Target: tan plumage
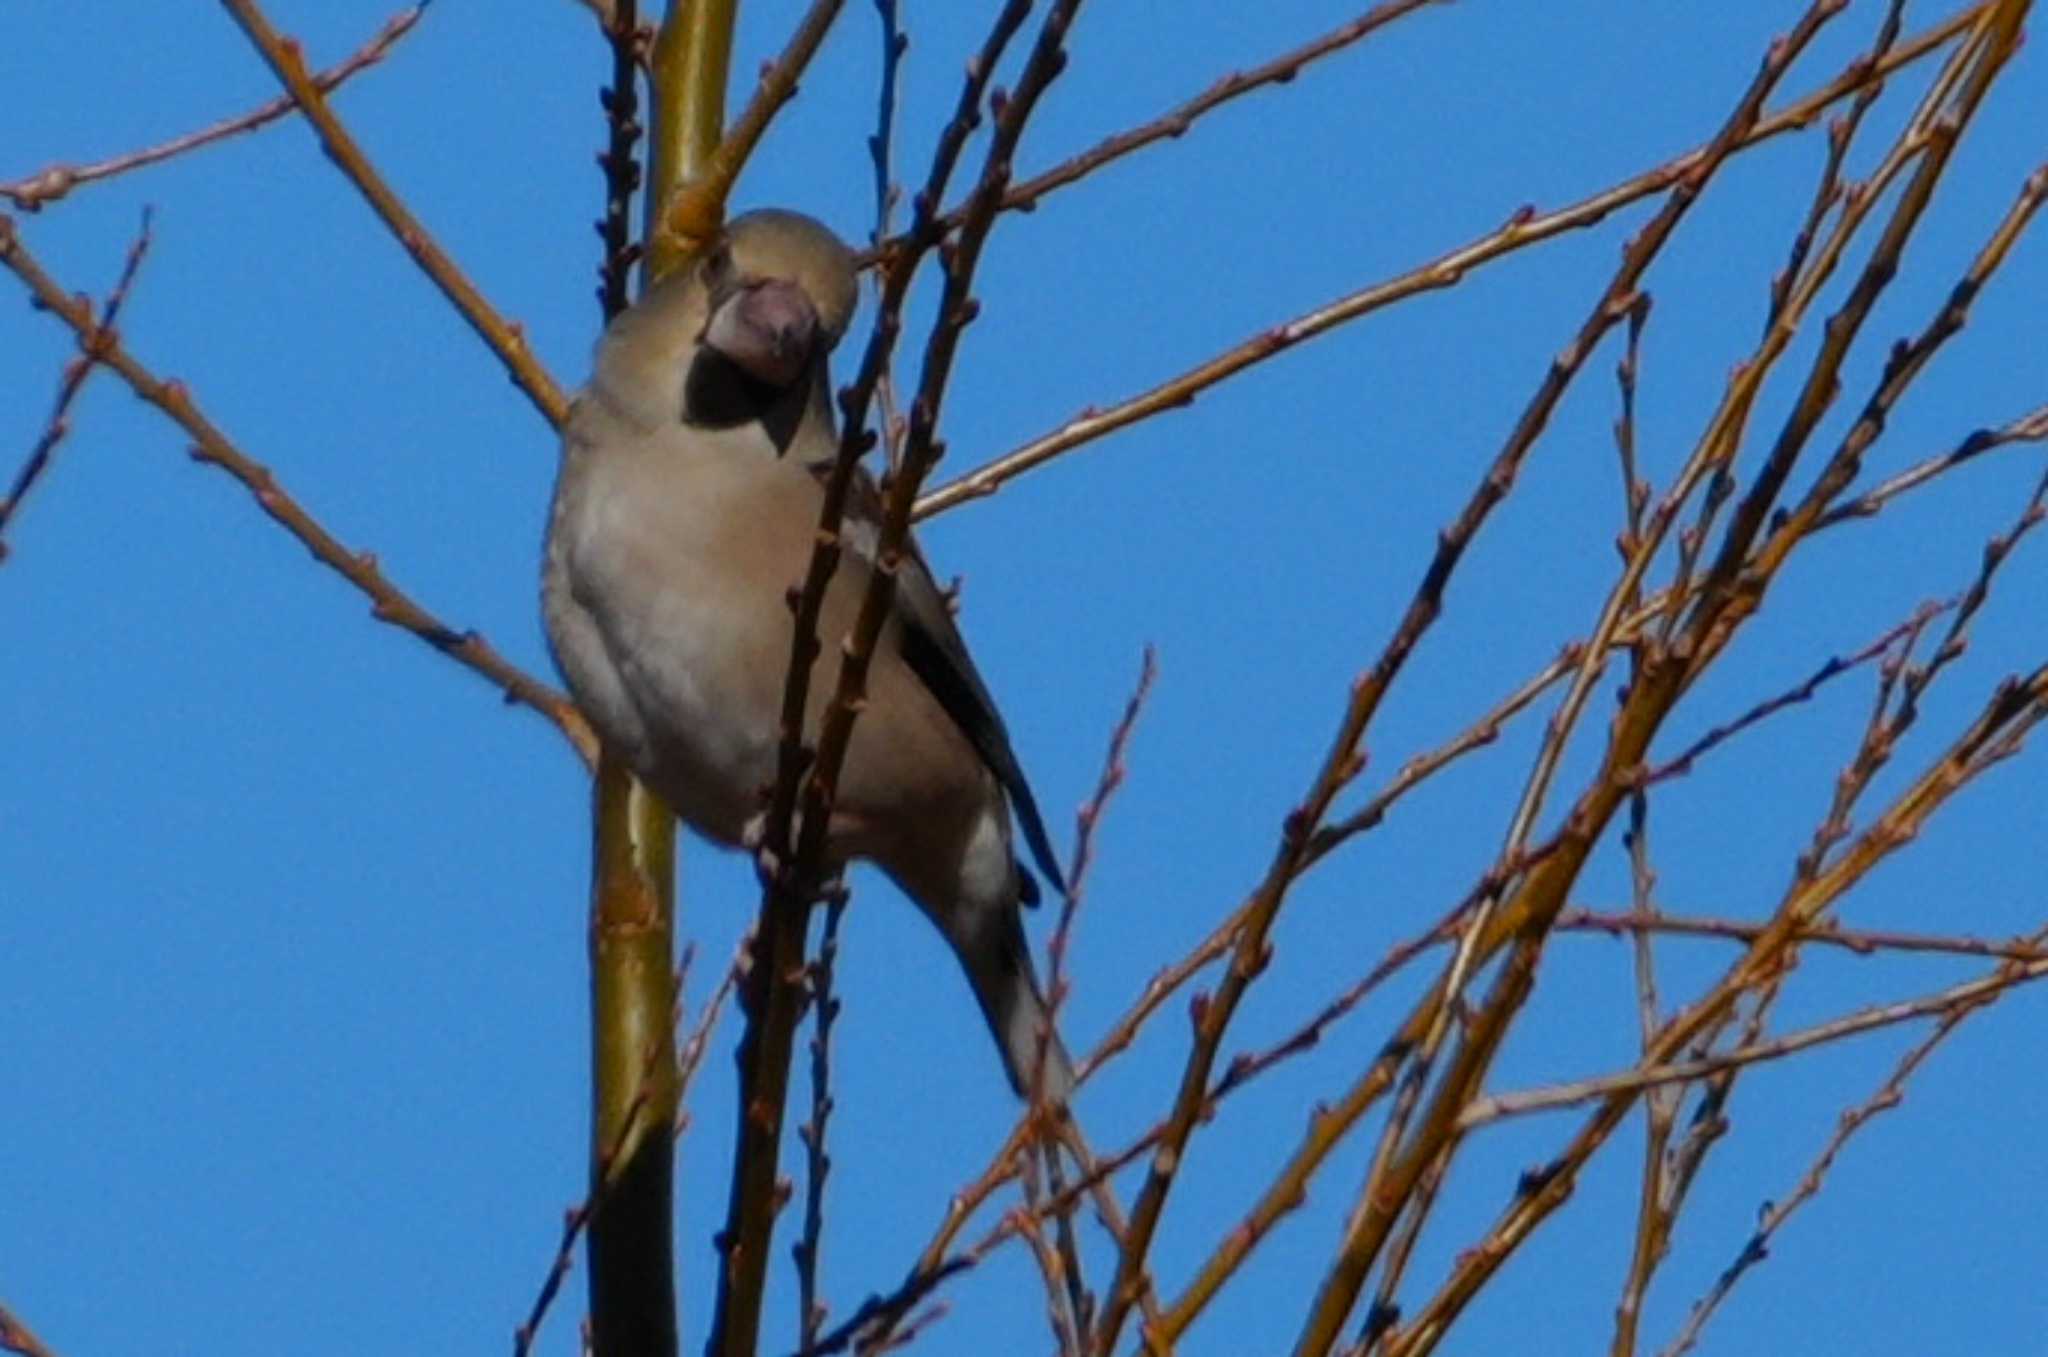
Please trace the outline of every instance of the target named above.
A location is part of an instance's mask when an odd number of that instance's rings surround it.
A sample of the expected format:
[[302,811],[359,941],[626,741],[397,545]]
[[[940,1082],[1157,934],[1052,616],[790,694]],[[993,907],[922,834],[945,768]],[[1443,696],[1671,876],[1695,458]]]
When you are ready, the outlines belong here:
[[[792,212],[756,212],[733,220],[719,244],[614,321],[568,421],[545,552],[542,607],[554,658],[599,734],[695,829],[722,845],[742,845],[775,777],[777,727],[793,629],[786,594],[801,581],[812,551],[825,474],[837,450],[826,360],[855,306],[856,282],[851,253],[821,224]],[[1040,819],[1001,722],[928,569],[912,552],[870,667],[867,704],[854,728],[826,840],[834,864],[861,857],[879,864],[939,926],[959,957],[998,1043],[1012,1086],[1023,1090],[1035,1065],[1044,1015],[1017,908],[1037,896],[1012,847],[1012,806],[1043,872],[1060,882]],[[851,629],[872,572],[877,496],[866,482],[857,487],[844,533],[848,547],[825,598],[819,631],[827,658]],[[1071,1090],[1071,1066],[1055,1038],[1046,1061],[1046,1092],[1061,1099]],[[806,733],[812,739],[832,685],[829,657],[810,683]]]

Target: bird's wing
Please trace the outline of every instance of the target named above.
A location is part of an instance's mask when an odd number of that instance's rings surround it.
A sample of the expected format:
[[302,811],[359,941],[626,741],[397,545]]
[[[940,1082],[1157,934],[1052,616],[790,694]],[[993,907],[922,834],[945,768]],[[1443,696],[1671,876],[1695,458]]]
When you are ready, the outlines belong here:
[[[1063,895],[1066,886],[1039,810],[992,697],[972,661],[945,598],[913,540],[899,569],[894,604],[901,626],[901,651],[908,666],[965,736],[1009,794],[1024,837],[1040,870]],[[875,556],[883,505],[873,478],[863,469],[857,471],[847,506],[847,537],[854,550],[871,561]]]

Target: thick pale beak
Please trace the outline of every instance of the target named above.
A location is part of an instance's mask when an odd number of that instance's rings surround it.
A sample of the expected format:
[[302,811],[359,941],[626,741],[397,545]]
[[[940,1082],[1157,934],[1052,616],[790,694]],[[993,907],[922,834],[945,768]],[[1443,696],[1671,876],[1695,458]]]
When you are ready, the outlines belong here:
[[787,281],[770,280],[741,289],[716,309],[705,332],[705,343],[759,381],[782,389],[794,384],[805,371],[820,329],[817,311],[801,288]]

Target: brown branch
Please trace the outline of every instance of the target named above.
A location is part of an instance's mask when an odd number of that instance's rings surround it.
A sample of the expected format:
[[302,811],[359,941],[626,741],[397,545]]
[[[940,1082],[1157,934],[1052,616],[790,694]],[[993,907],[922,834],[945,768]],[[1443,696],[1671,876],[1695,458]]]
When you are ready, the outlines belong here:
[[[1076,813],[1075,844],[1070,858],[1061,913],[1049,943],[1048,1020],[1040,1036],[1032,1080],[1034,1106],[1042,1102],[1044,1071],[1060,1012],[1068,993],[1065,964],[1073,926],[1086,891],[1086,879],[1093,862],[1095,837],[1110,801],[1127,777],[1127,750],[1157,675],[1156,653],[1149,644],[1144,650],[1139,679],[1112,733],[1096,790]],[[1070,1350],[1078,1355],[1093,1324],[1098,1300],[1086,1284],[1069,1208],[1053,1214],[1073,1328]],[[1123,1213],[1077,1126],[1065,1124],[1065,1139],[1083,1176],[1098,1181],[1097,1204],[1104,1224],[1120,1246],[1125,1223]],[[1049,1185],[1056,1196],[1067,1198],[1059,1158],[1048,1142],[1045,1154]]]
[[[1755,608],[1778,569],[1860,470],[1862,455],[1881,433],[1890,411],[1946,340],[1959,331],[1978,292],[2001,262],[2048,190],[2048,172],[2032,176],[1944,306],[1913,341],[1893,348],[1876,388],[1807,493],[1791,511],[1778,513],[1765,533],[1781,492],[1798,458],[1841,389],[1840,367],[1878,300],[1895,277],[1904,251],[1977,107],[2011,55],[2012,46],[1987,25],[1951,64],[1871,183],[1848,193],[1842,230],[1837,231],[1806,289],[1809,296],[1827,279],[1856,221],[1892,172],[1913,160],[1918,162],[1859,277],[1822,330],[1821,348],[1775,441],[1731,519],[1703,594],[1689,621],[1696,666],[1709,662],[1742,616]],[[1790,329],[1782,320],[1770,336],[1777,352],[1789,341]]]
[[[961,327],[972,317],[967,293],[997,198],[1008,181],[1010,158],[1037,99],[1065,63],[1061,38],[1079,0],[1057,0],[1009,98],[999,101],[994,135],[973,201],[985,206],[944,260],[946,280],[937,321],[928,342],[902,468],[887,488],[872,577],[851,635],[844,639],[836,692],[825,710],[815,755],[804,746],[806,699],[824,593],[837,565],[841,522],[859,456],[871,440],[864,427],[868,400],[894,342],[910,277],[922,250],[896,259],[886,279],[880,312],[856,381],[840,399],[846,420],[841,446],[823,496],[816,549],[798,597],[775,788],[766,819],[764,855],[775,864],[763,894],[748,1026],[740,1044],[741,1113],[711,1349],[734,1357],[752,1351],[758,1326],[767,1247],[773,1228],[777,1158],[794,1036],[805,919],[815,894],[836,780],[863,699],[868,662],[892,602],[895,566],[906,547],[911,496],[940,453],[932,428]],[[1024,18],[1029,5],[1013,0],[997,16],[978,60],[971,64],[955,114],[941,133],[927,186],[916,202],[913,235],[935,245],[930,217],[979,114],[980,97],[999,55]],[[803,807],[801,837],[790,845],[799,792]]]
[[[1002,210],[1032,211],[1045,194],[1072,184],[1108,164],[1162,140],[1179,139],[1200,118],[1224,104],[1265,87],[1289,84],[1309,65],[1360,42],[1375,31],[1423,7],[1449,0],[1384,0],[1353,19],[1316,38],[1255,67],[1224,76],[1201,93],[1152,120],[1107,137],[1097,145],[1005,191],[1000,205]],[[968,210],[963,205],[941,215],[938,223],[947,231],[959,228]],[[873,253],[876,258],[899,242],[888,242]]]
[[[1827,154],[1807,214],[1791,246],[1786,266],[1772,278],[1765,330],[1773,326],[1790,303],[1794,282],[1802,273],[1819,228],[1828,213],[1841,203],[1846,193],[1841,176],[1849,148],[1862,121],[1883,90],[1881,85],[1868,85],[1858,92],[1848,112],[1832,121],[1827,129]],[[1901,27],[1905,0],[1891,0],[1874,41],[1871,62],[1881,61],[1897,39]]]
[[630,272],[640,252],[631,239],[631,212],[643,180],[636,149],[643,130],[637,119],[637,82],[645,49],[637,11],[637,0],[607,0],[600,15],[602,30],[612,55],[612,84],[600,90],[600,101],[606,115],[608,147],[597,157],[605,182],[604,208],[596,227],[603,245],[597,293],[603,315],[607,322],[627,309]]
[[[1063,425],[927,493],[917,507],[919,520],[995,493],[1010,480],[1054,458],[1162,411],[1188,406],[1201,391],[1336,326],[1420,294],[1456,285],[1470,270],[1547,239],[1597,223],[1616,210],[1677,185],[1698,168],[1710,149],[1703,146],[1555,212],[1540,215],[1526,208],[1515,212],[1502,226],[1409,271],[1341,297],[1261,333],[1140,394],[1106,407],[1085,409]],[[1951,17],[1896,45],[1879,63],[1860,56],[1830,82],[1754,125],[1736,149],[1743,149],[1808,125],[1823,111],[1942,46],[1971,25],[1979,11],[1972,9]]]
[[1652,303],[1649,293],[1640,293],[1629,315],[1624,354],[1616,369],[1619,409],[1613,430],[1619,465],[1623,497],[1623,530],[1618,544],[1625,560],[1635,549],[1642,527],[1642,515],[1650,496],[1650,485],[1639,475],[1636,451],[1636,400],[1641,338],[1651,311]]
[[661,276],[677,260],[695,255],[713,238],[723,223],[725,204],[733,184],[775,115],[796,95],[798,82],[843,4],[843,0],[813,0],[779,56],[763,67],[754,95],[702,165],[678,179],[654,213],[648,234],[648,254],[655,276]]
[[1916,635],[1934,617],[1958,607],[1957,602],[1922,604],[1912,617],[1894,627],[1862,649],[1848,656],[1832,656],[1802,683],[1762,701],[1734,719],[1711,728],[1671,760],[1640,773],[1640,784],[1644,789],[1690,772],[1697,760],[1715,748],[1784,709],[1807,702],[1828,682],[1894,650],[1907,636]]
[[[1249,982],[1266,966],[1265,937],[1293,879],[1313,860],[1309,850],[1331,803],[1363,766],[1362,740],[1379,703],[1408,657],[1441,612],[1443,593],[1464,552],[1494,508],[1505,496],[1557,403],[1601,336],[1634,310],[1637,283],[1713,170],[1737,147],[1757,116],[1771,81],[1760,77],[1711,150],[1680,183],[1663,210],[1630,244],[1620,271],[1564,352],[1559,355],[1457,520],[1440,535],[1437,549],[1396,632],[1371,671],[1354,682],[1353,698],[1309,796],[1289,815],[1273,867],[1245,909],[1234,962],[1215,994],[1205,1004],[1165,1143],[1134,1209],[1132,1236],[1121,1265],[1127,1270],[1148,1246],[1172,1178],[1179,1164],[1222,1032]],[[1192,1321],[1222,1278],[1214,1276],[1178,1301],[1162,1336],[1169,1339]],[[1113,1291],[1096,1346],[1103,1353],[1113,1346],[1128,1298]],[[1372,1099],[1347,1101],[1360,1115]],[[1766,68],[1773,80],[1784,66]]]
[[[2024,961],[2048,958],[2048,947],[2025,941],[1994,941],[1966,936],[1905,931],[1848,929],[1834,924],[1816,922],[1795,927],[1789,938],[1798,945],[1817,944],[1836,947],[1865,957],[1889,952],[1995,958]],[[1609,935],[1650,934],[1717,939],[1750,945],[1772,928],[1772,924],[1659,913],[1644,919],[1632,913],[1605,912],[1576,907],[1561,913],[1554,929],[1559,932],[1596,932]]]
[[2035,409],[1997,429],[1977,429],[1967,436],[1950,452],[1922,460],[1861,495],[1833,507],[1815,522],[1814,531],[1830,528],[1850,519],[1871,517],[1900,496],[1993,449],[2015,443],[2048,441],[2048,404]]
[[[1733,1262],[1723,1271],[1707,1294],[1695,1302],[1679,1335],[1660,1352],[1660,1357],[1679,1357],[1691,1350],[1707,1322],[1743,1275],[1768,1255],[1770,1241],[1792,1215],[1819,1193],[1825,1178],[1849,1141],[1867,1123],[1902,1104],[1906,1082],[1949,1036],[1971,1015],[2003,995],[2001,990],[1975,1003],[1961,1004],[1946,1011],[1930,1033],[1903,1056],[1883,1083],[1861,1104],[1844,1112],[1829,1138],[1791,1194],[1767,1206],[1756,1229]],[[2037,947],[2048,933],[2036,933],[2031,940]]]
[[[1573,809],[1553,851],[1502,902],[1497,917],[1484,901],[1481,918],[1462,940],[1443,978],[1403,1028],[1403,1040],[1416,1046],[1413,1068],[1426,1072],[1463,1008],[1456,1002],[1465,980],[1488,952],[1513,940],[1513,945],[1482,1006],[1458,1025],[1456,1051],[1411,1134],[1392,1116],[1373,1172],[1369,1174],[1297,1341],[1297,1357],[1326,1354],[1334,1343],[1382,1246],[1424,1175],[1457,1136],[1456,1111],[1483,1077],[1509,1026],[1530,992],[1547,922],[1555,914],[1597,839],[1626,795],[1622,783],[1682,691],[1681,672],[1640,676],[1619,716],[1598,779]],[[1592,344],[1631,309],[1643,274],[1717,169],[1743,144],[1761,117],[1764,100],[1816,32],[1842,10],[1846,0],[1815,0],[1786,35],[1773,41],[1748,89],[1736,103],[1709,150],[1625,251],[1622,265],[1566,352],[1556,361],[1515,436],[1531,440]],[[1531,778],[1508,837],[1509,853],[1519,852],[1532,824],[1544,773]],[[1581,688],[1608,639],[1597,630],[1580,675]],[[1620,598],[1610,595],[1605,622],[1620,616]],[[1570,698],[1551,726],[1561,734],[1572,703]],[[1501,461],[1511,476],[1515,461],[1505,449]],[[1546,758],[1560,741],[1546,740]]]
[[[22,211],[35,212],[79,186],[109,178],[168,159],[243,132],[253,131],[292,112],[297,105],[290,96],[280,96],[242,115],[226,119],[161,143],[84,165],[54,164],[27,178],[0,185],[0,193]],[[392,16],[366,44],[344,60],[311,77],[313,85],[322,93],[330,93],[355,74],[381,61],[400,38],[412,30],[427,9],[425,3],[418,3]]]
[[818,954],[810,969],[810,1009],[814,1016],[814,1032],[811,1044],[811,1117],[797,1130],[806,1152],[805,1213],[801,1239],[792,1247],[799,1283],[799,1352],[814,1352],[827,1310],[819,1299],[819,1251],[822,1239],[825,1183],[832,1164],[825,1147],[826,1128],[835,1103],[830,1091],[830,1038],[841,1004],[832,989],[839,930],[847,898],[842,892],[828,901]]
[[[1874,821],[1857,842],[1823,873],[1796,883],[1774,916],[1743,955],[1705,995],[1664,1024],[1645,1064],[1671,1062],[1720,1019],[1739,995],[1778,970],[1786,946],[1891,853],[1915,837],[1937,810],[1995,760],[2009,752],[2011,737],[2024,734],[2048,715],[2048,666],[2022,679],[2000,683],[1975,721]],[[1580,1170],[1620,1124],[1639,1091],[1625,1088],[1603,1100],[1561,1153],[1528,1181],[1479,1246],[1462,1252],[1451,1276],[1404,1330],[1390,1351],[1398,1357],[1418,1357],[1433,1349],[1462,1308],[1541,1223],[1570,1196]]]
[[[1080,1357],[1080,1329],[1090,1300],[1081,1281],[1072,1268],[1078,1267],[1078,1255],[1071,1252],[1071,1229],[1062,1230],[1062,1246],[1058,1250],[1046,1236],[1040,1217],[1044,1212],[1045,1192],[1036,1166],[1028,1155],[1019,1169],[1025,1203],[1011,1212],[1007,1223],[1014,1225],[1014,1233],[1023,1240],[1037,1267],[1045,1293],[1047,1319],[1057,1357]],[[1056,1156],[1047,1154],[1048,1163],[1056,1162]],[[1057,1217],[1064,1224],[1068,1218]]]
[[1575,1105],[1670,1084],[1692,1082],[1720,1072],[1789,1056],[1815,1047],[1915,1019],[1981,1006],[2011,988],[2048,975],[2048,959],[2010,964],[1991,975],[1949,987],[1915,999],[1876,1005],[1775,1038],[1690,1060],[1645,1065],[1616,1073],[1534,1089],[1489,1096],[1469,1103],[1458,1117],[1463,1131],[1511,1117]]
[[[1634,1357],[1642,1304],[1652,1278],[1667,1255],[1677,1207],[1671,1193],[1666,1155],[1680,1103],[1676,1090],[1654,1090],[1646,1099],[1646,1134],[1639,1179],[1637,1222],[1628,1271],[1616,1307],[1610,1357]],[[1631,795],[1625,843],[1631,868],[1631,923],[1652,924],[1661,916],[1654,899],[1656,877],[1648,851],[1648,795],[1639,789]],[[1647,1053],[1655,1039],[1660,1010],[1651,932],[1646,926],[1634,930],[1632,954],[1641,1049]]]
[[575,1245],[618,1179],[618,1173],[650,1107],[650,1077],[661,1052],[659,1046],[650,1046],[643,1076],[635,1096],[610,1143],[599,1158],[591,1192],[564,1214],[563,1229],[554,1258],[525,1320],[514,1331],[514,1357],[528,1357],[540,1327],[572,1265]]
[[56,1357],[54,1351],[46,1346],[22,1320],[4,1305],[0,1303],[0,1351],[16,1353],[21,1357]]
[[521,326],[502,318],[382,178],[332,110],[307,68],[298,42],[277,33],[254,0],[221,0],[316,130],[331,161],[357,189],[398,240],[506,368],[511,379],[551,425],[559,426],[567,416],[567,397],[529,347]]
[[373,554],[351,550],[328,532],[283,490],[270,470],[249,458],[203,415],[181,382],[160,379],[131,355],[112,332],[101,330],[87,302],[66,292],[39,265],[21,241],[12,219],[0,214],[0,263],[18,276],[43,307],[69,325],[82,346],[97,353],[99,362],[119,375],[139,397],[158,408],[193,439],[192,456],[226,472],[251,492],[260,508],[306,547],[318,561],[340,575],[372,601],[372,617],[409,633],[490,681],[502,691],[507,702],[527,706],[554,724],[588,765],[596,760],[596,738],[567,697],[506,660],[476,631],[457,631],[430,614],[384,575]]
[[1310,841],[1308,864],[1319,861],[1345,840],[1379,825],[1397,800],[1465,754],[1497,741],[1507,722],[1535,702],[1557,682],[1578,668],[1584,648],[1581,642],[1568,643],[1554,659],[1451,740],[1404,763],[1389,784],[1355,812],[1318,829]]
[[[1095,837],[1109,803],[1127,777],[1126,755],[1131,738],[1157,676],[1156,651],[1149,644],[1144,649],[1139,678],[1110,739],[1101,774],[1093,794],[1076,812],[1074,845],[1066,876],[1067,889],[1060,916],[1049,943],[1048,1004],[1055,1017],[1066,996],[1065,963],[1072,926],[1084,895],[1087,876],[1093,863]],[[1040,1049],[1041,1070],[1051,1035],[1048,1031]]]
[[50,416],[4,498],[0,496],[0,564],[5,562],[9,550],[4,540],[4,532],[26,496],[49,467],[55,449],[70,430],[69,411],[101,356],[99,349],[118,338],[115,324],[151,242],[152,210],[145,208],[138,233],[129,250],[115,286],[109,295],[91,335],[79,334],[80,354],[64,365]]

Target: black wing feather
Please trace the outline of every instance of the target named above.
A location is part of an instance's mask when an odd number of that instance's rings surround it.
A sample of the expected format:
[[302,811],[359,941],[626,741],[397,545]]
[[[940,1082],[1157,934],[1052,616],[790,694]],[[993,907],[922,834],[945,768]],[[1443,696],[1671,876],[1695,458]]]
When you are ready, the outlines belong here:
[[[1037,866],[1063,895],[1066,887],[1040,813],[991,698],[969,662],[964,663],[911,612],[902,615],[901,647],[905,660],[967,738],[1010,795],[1015,813]],[[1026,885],[1027,903],[1036,893]]]

